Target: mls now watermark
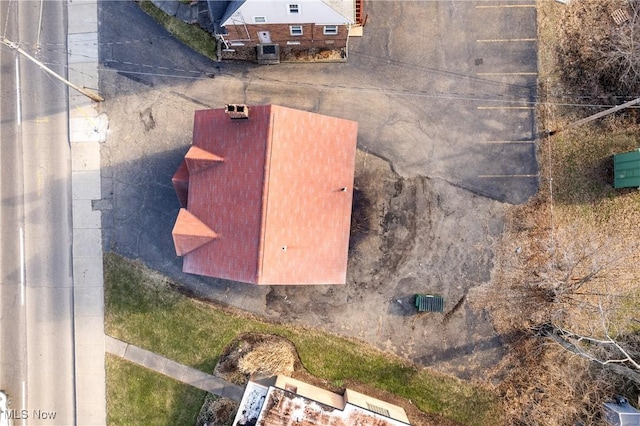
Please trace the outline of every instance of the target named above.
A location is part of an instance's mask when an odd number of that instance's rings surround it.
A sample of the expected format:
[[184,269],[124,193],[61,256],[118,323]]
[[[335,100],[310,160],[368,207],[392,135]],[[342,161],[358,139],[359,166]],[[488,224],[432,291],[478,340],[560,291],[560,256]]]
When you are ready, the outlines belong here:
[[5,410],[1,413],[2,417],[8,420],[24,420],[28,419],[41,420],[55,420],[57,412],[53,411],[50,411],[35,409],[31,411],[25,409],[21,410],[13,409]]

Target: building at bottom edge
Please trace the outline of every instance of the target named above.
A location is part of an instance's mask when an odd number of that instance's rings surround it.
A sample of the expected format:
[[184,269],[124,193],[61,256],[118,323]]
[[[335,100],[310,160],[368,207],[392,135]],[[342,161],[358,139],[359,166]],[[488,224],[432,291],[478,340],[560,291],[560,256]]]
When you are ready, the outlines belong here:
[[251,380],[247,386],[232,426],[266,426],[292,424],[299,426],[405,426],[410,424],[404,409],[400,407],[346,388],[344,395],[340,395],[286,376],[279,375],[265,380]]

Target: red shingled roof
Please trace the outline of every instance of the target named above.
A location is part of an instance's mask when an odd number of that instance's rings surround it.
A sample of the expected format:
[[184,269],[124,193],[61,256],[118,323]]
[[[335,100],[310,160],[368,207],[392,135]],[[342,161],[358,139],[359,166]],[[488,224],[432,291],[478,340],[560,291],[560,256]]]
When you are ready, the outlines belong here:
[[223,109],[196,111],[194,126],[193,144],[172,180],[185,211],[180,212],[173,231],[174,242],[178,255],[184,255],[183,268],[185,272],[259,284],[345,284],[357,132],[357,123],[350,121],[273,105],[249,106],[249,119],[231,119]]

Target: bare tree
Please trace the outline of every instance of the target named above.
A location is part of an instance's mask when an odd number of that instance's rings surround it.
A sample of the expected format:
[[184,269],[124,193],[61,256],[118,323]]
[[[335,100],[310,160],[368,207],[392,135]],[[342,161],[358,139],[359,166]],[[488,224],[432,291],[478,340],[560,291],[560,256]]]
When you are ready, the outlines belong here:
[[[592,98],[607,96],[636,96],[640,88],[640,0],[582,0],[569,3],[564,14],[562,40],[557,49],[557,55],[561,76],[566,88]],[[619,17],[617,22],[613,19],[614,14]]]
[[495,327],[504,335],[511,332],[514,337],[509,342],[511,354],[504,364],[509,374],[500,389],[504,398],[511,402],[508,411],[511,424],[531,425],[598,424],[602,402],[615,392],[638,387],[640,375],[636,365],[640,359],[640,335],[632,333],[639,328],[633,320],[640,296],[637,286],[640,270],[638,266],[638,243],[633,239],[610,238],[605,228],[587,226],[577,219],[573,225],[552,231],[538,226],[544,222],[536,215],[514,218],[508,240],[514,244],[505,246],[499,274],[495,277],[494,286],[482,302],[490,308]]
[[627,348],[606,333],[603,338],[597,338],[576,333],[566,329],[561,328],[551,323],[545,323],[534,328],[534,332],[539,336],[549,338],[568,351],[604,368],[608,369],[615,373],[620,375],[638,385],[640,385],[640,363],[635,359],[640,359],[637,349]]
[[[548,307],[546,317],[539,323],[532,326],[535,335],[548,338],[568,351],[640,385],[640,337],[629,330],[633,330],[629,309],[636,309],[634,283],[628,285],[630,291],[620,282],[629,278],[621,274],[610,276],[627,266],[637,249],[637,244],[622,250],[610,241],[604,240],[593,241],[576,238],[578,231],[574,228],[559,235],[561,248],[554,247],[549,250],[550,256],[542,272],[538,272],[538,279],[531,283],[544,290]],[[636,269],[631,266],[631,274]]]

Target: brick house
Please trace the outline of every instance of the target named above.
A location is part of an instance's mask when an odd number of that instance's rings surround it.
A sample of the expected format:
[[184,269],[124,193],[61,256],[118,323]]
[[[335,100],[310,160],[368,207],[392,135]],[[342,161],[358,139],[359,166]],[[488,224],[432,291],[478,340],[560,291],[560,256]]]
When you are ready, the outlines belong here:
[[196,111],[192,144],[172,180],[182,207],[179,212],[172,234],[177,255],[183,256],[183,272],[257,284],[345,284],[346,278],[357,132],[356,122],[273,105],[250,106],[230,105],[226,108]]
[[223,1],[209,0],[209,14],[214,27],[214,32],[220,41],[228,48],[244,46],[251,47],[262,45],[277,45],[281,47],[320,48],[346,48],[349,35],[361,35],[362,0],[255,0]]

